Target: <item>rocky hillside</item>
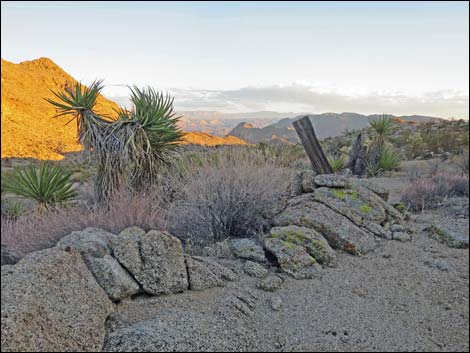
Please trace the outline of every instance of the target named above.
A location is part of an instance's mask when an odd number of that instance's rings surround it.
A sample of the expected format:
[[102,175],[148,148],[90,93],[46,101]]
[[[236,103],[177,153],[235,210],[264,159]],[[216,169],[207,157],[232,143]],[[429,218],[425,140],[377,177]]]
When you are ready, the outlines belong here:
[[[273,124],[260,128],[256,128],[244,122],[240,123],[228,134],[240,138],[250,143],[257,143],[262,141],[278,143],[295,143],[299,142],[298,137],[292,125],[293,121],[297,120],[300,116],[292,118],[285,118]],[[378,115],[370,115],[368,116],[355,113],[324,113],[322,114],[313,114],[309,115],[319,138],[333,137],[343,134],[345,130],[350,130],[363,129],[369,125],[369,120]],[[436,118],[423,116],[402,116],[397,118],[404,122],[421,122],[440,119]]]
[[[76,127],[74,123],[66,125],[68,119],[64,117],[52,120],[56,110],[43,98],[54,98],[51,90],[56,91],[61,90],[66,83],[71,84],[76,80],[51,60],[47,58],[41,58],[35,60],[22,62],[17,64],[1,59],[1,98],[2,102],[1,113],[1,157],[33,158],[44,160],[59,160],[63,158],[62,153],[78,151],[82,149],[76,140]],[[207,145],[244,144],[245,142],[235,137],[224,138],[212,136],[208,134],[189,133],[185,135],[186,143]],[[98,101],[97,110],[102,113],[113,115],[114,109],[119,108],[117,104],[101,96]]]
[[[44,98],[54,98],[50,90],[61,90],[66,83],[74,83],[74,79],[51,60],[47,58],[41,58],[36,60],[23,62],[19,64],[15,64],[2,59],[1,64],[1,158],[14,157],[58,160],[62,158],[61,152],[69,152],[78,151],[82,148],[76,141],[76,128],[75,124],[66,125],[68,118],[51,119],[55,114],[55,110]],[[108,114],[119,106],[101,96],[98,101],[98,110]]]

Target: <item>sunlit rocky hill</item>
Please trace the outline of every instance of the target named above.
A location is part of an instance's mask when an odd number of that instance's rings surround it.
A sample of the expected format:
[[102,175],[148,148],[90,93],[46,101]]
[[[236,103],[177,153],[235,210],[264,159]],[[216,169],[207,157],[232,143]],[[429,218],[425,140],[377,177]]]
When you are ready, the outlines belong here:
[[[67,125],[68,117],[52,118],[55,114],[55,109],[43,98],[54,98],[51,90],[56,91],[60,90],[67,84],[75,83],[75,79],[47,57],[23,62],[17,64],[1,59],[1,158],[7,158],[12,157],[58,160],[63,158],[63,153],[79,151],[82,147],[77,143],[76,132],[76,126],[73,122]],[[199,144],[211,146],[225,144],[246,144],[243,140],[233,136],[227,138],[213,136],[209,134],[188,132],[185,136],[185,144]],[[98,99],[97,110],[102,113],[113,115],[114,109],[118,108],[117,104],[102,96]]]

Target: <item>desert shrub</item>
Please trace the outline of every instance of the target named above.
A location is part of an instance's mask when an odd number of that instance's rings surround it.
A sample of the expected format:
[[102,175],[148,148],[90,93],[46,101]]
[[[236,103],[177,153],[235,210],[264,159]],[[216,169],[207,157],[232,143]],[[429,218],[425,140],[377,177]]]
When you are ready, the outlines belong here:
[[469,167],[469,150],[467,147],[462,153],[457,156],[456,161],[457,165],[461,168],[463,172],[467,174],[470,172]]
[[59,239],[73,231],[77,231],[89,227],[101,228],[117,234],[125,228],[131,226],[138,226],[146,230],[164,228],[164,218],[161,210],[165,208],[160,205],[159,195],[146,194],[142,193],[132,195],[124,192],[113,197],[106,207],[96,205],[90,206],[61,208],[48,213],[30,213],[17,219],[2,217],[1,222],[1,241],[6,247],[24,255],[30,252],[54,246]]
[[406,156],[409,159],[414,159],[419,156],[423,156],[425,154],[426,150],[426,146],[421,134],[418,132],[419,133],[409,134],[407,137],[404,143],[404,148]]
[[168,215],[168,223],[170,231],[185,241],[196,247],[222,240],[228,237],[247,237],[253,235],[267,226],[281,205],[281,200],[287,191],[291,177],[291,169],[282,168],[264,160],[262,156],[243,150],[228,150],[223,153],[204,157],[197,161],[203,164],[196,166],[189,163],[184,164],[184,169],[180,174],[179,186],[172,187],[175,191],[174,201]]
[[468,175],[464,175],[444,173],[438,173],[427,179],[418,179],[410,183],[410,185],[402,192],[401,201],[411,209],[416,211],[421,210],[434,208],[440,206],[449,197],[469,197],[469,179]]
[[5,180],[2,180],[2,191],[13,193],[19,196],[35,200],[41,208],[50,208],[60,203],[64,203],[72,200],[78,195],[73,186],[71,179],[71,172],[65,171],[62,167],[46,163],[42,163],[39,168],[35,166],[30,166],[26,168],[18,169],[13,173],[5,177]]

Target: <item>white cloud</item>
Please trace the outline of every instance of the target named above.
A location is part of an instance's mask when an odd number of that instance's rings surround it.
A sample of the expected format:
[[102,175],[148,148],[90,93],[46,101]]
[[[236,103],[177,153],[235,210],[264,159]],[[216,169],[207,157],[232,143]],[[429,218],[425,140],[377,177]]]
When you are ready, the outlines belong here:
[[[258,86],[246,87],[234,90],[173,89],[168,89],[175,98],[175,106],[177,110],[214,110],[228,113],[260,111],[286,111],[315,113],[332,112],[354,112],[363,114],[386,113],[397,115],[426,115],[447,118],[453,117],[469,119],[469,93],[453,90],[447,90],[428,92],[419,96],[412,96],[397,92],[374,92],[355,94],[340,92],[331,87],[323,87],[297,83],[290,85]],[[123,85],[113,85],[105,90],[106,95],[122,104],[126,101],[127,88]]]

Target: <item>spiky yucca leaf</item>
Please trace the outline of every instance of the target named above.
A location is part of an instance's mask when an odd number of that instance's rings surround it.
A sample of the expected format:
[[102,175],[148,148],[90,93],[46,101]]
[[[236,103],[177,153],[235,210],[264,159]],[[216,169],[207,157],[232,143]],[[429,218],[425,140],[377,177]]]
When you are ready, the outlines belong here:
[[66,85],[63,91],[56,92],[51,91],[58,100],[46,98],[49,103],[56,107],[57,113],[54,118],[60,117],[66,115],[70,115],[73,117],[66,124],[76,120],[77,128],[78,142],[82,144],[87,151],[96,150],[101,146],[106,134],[105,128],[111,122],[93,111],[97,100],[103,87],[102,80],[96,80],[88,88],[77,81],[73,87]]
[[73,186],[71,179],[71,173],[58,166],[47,163],[42,163],[40,167],[32,166],[22,169],[18,169],[12,174],[7,176],[3,184],[4,191],[13,193],[17,195],[37,201],[39,205],[48,207],[57,204],[73,200],[78,195]]
[[384,171],[392,170],[393,169],[397,168],[400,164],[400,158],[399,154],[390,147],[385,147],[381,152],[378,164],[380,168]]
[[326,158],[328,158],[328,162],[329,162],[332,168],[334,173],[336,173],[344,169],[345,163],[343,156],[330,155]]

